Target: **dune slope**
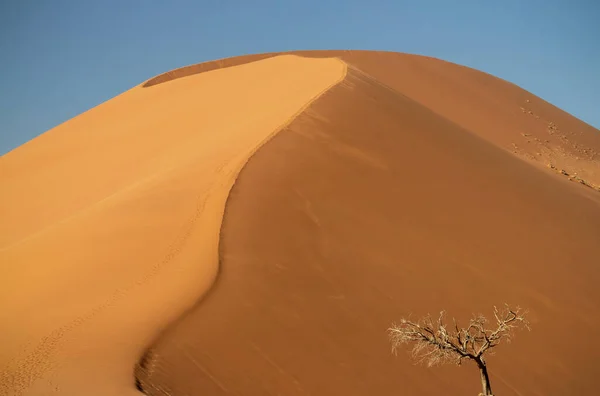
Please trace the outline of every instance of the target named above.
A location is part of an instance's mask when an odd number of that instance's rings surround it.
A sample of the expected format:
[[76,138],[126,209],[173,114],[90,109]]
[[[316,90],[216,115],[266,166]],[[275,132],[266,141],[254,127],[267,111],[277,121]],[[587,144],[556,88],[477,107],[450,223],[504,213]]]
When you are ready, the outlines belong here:
[[[444,309],[464,322],[474,312],[490,315],[493,305],[505,302],[529,308],[533,331],[520,333],[512,344],[499,347],[497,355],[489,357],[492,385],[498,395],[566,395],[594,393],[600,355],[600,343],[590,338],[600,324],[599,308],[600,202],[597,192],[522,161],[503,146],[502,125],[513,124],[526,131],[531,121],[520,112],[504,117],[519,105],[511,95],[529,95],[499,80],[496,87],[487,85],[491,77],[473,71],[461,77],[490,100],[500,103],[497,115],[474,93],[457,93],[456,115],[437,94],[450,85],[449,77],[418,93],[417,85],[399,90],[411,77],[392,77],[398,70],[363,52],[358,68],[351,67],[344,81],[328,91],[252,157],[241,173],[229,197],[221,233],[220,251],[221,271],[214,288],[204,301],[167,331],[142,359],[137,375],[145,393],[152,395],[208,394],[213,395],[396,395],[476,394],[480,389],[477,369],[471,365],[430,369],[413,366],[407,354],[392,357],[385,331],[391,322],[411,313],[419,315]],[[532,96],[530,100],[552,118],[574,123],[582,141],[597,142],[597,132]],[[480,111],[505,124],[490,127]],[[438,73],[460,74],[454,64]],[[381,77],[364,74],[370,63]],[[472,105],[469,115],[462,97]],[[428,75],[419,66],[416,75]]]
[[0,159],[1,195],[0,261],[3,273],[0,290],[0,395],[44,395],[54,392],[69,395],[112,395],[139,394],[134,385],[133,368],[145,348],[165,325],[178,316],[206,292],[216,275],[218,238],[225,202],[236,175],[252,153],[314,99],[343,78],[346,64],[336,59],[311,59],[287,55],[223,70],[218,70],[149,88],[136,87],[25,144]]

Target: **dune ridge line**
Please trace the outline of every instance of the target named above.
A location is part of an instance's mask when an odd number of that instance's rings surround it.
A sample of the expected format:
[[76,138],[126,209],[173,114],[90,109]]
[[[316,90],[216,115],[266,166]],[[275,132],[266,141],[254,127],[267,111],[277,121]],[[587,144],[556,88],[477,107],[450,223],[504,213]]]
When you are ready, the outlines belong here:
[[[340,62],[343,68],[343,72],[338,79],[334,81],[328,86],[316,94],[311,98],[290,117],[260,142],[246,155],[244,159],[240,160],[239,166],[229,171],[226,183],[224,187],[227,191],[225,200],[221,211],[221,227],[219,227],[219,244],[221,240],[222,222],[230,193],[236,182],[240,173],[247,164],[258,151],[269,141],[279,133],[284,130],[300,115],[305,111],[317,100],[334,87],[341,83],[346,79],[349,66],[347,63],[335,57],[329,59],[335,59]],[[151,359],[151,344],[144,352],[137,363],[137,367],[144,370],[146,365],[146,361]],[[217,272],[209,288],[197,303],[201,305],[201,302],[211,291],[218,276],[220,260],[217,256]],[[171,322],[169,327],[174,325],[186,316],[189,310],[182,314],[179,318]],[[159,335],[153,343],[159,342],[161,336]],[[138,381],[136,375],[136,383],[140,383]]]

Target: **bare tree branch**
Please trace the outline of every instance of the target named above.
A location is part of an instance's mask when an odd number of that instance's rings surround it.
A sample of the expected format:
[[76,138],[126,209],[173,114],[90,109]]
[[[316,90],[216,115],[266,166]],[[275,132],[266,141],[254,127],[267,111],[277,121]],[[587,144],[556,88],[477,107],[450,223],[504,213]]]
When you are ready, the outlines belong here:
[[503,341],[510,342],[516,329],[523,328],[530,330],[529,324],[525,317],[527,312],[518,307],[514,309],[506,304],[501,310],[494,306],[494,323],[487,327],[488,320],[482,315],[474,315],[466,327],[461,328],[456,320],[452,319],[453,324],[449,329],[445,321],[445,312],[441,311],[435,322],[429,314],[417,321],[412,321],[408,319],[401,319],[399,324],[394,324],[387,330],[392,346],[392,351],[395,355],[401,346],[412,343],[411,355],[417,364],[425,363],[428,367],[448,363],[455,363],[460,365],[464,359],[473,360],[480,368],[482,380],[484,395],[491,395],[484,354],[488,353]]

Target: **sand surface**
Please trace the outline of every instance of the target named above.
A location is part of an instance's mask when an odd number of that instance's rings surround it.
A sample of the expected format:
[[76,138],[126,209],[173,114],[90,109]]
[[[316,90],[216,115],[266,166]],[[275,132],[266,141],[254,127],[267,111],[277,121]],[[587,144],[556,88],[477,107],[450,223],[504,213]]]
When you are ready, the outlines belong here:
[[493,390],[500,395],[566,395],[595,393],[600,344],[592,338],[600,324],[600,191],[600,132],[530,93],[490,75],[433,58],[393,53],[357,51],[300,51],[293,55],[263,54],[214,61],[167,72],[54,129],[0,158],[1,205],[0,262],[6,270],[0,293],[0,336],[0,394],[137,394],[134,380],[149,395],[397,395],[478,394],[478,370],[470,365],[429,369],[412,365],[407,354],[391,355],[385,331],[393,321],[412,312],[417,315],[444,310],[464,321],[475,311],[490,315],[493,305],[508,302],[529,308],[533,332],[518,334],[513,344],[501,346],[489,362]]
[[216,275],[218,238],[225,202],[235,177],[250,155],[307,104],[345,76],[345,64],[335,59],[311,59],[288,55],[182,79],[150,88],[136,87],[29,142],[0,158],[1,198],[0,260],[3,274],[0,295],[1,311],[0,394],[41,395],[56,391],[68,395],[102,395],[135,394],[133,366],[158,331],[206,293]]
[[[571,125],[578,143],[598,150],[598,132],[517,87],[482,73],[432,59],[395,54],[336,53],[352,65],[344,81],[326,93],[253,156],[240,175],[229,197],[221,237],[221,272],[213,291],[189,314],[170,328],[146,355],[137,372],[145,392],[152,395],[397,395],[477,394],[480,390],[477,370],[474,366],[433,368],[414,367],[407,354],[391,355],[385,331],[392,321],[412,313],[417,315],[446,309],[464,322],[472,312],[491,315],[492,306],[505,302],[529,308],[533,332],[519,333],[513,344],[501,346],[489,360],[493,389],[499,395],[566,395],[594,393],[600,355],[600,343],[572,333],[593,335],[600,322],[598,281],[600,277],[600,197],[597,191],[549,171],[541,160],[519,155],[506,143],[521,136],[521,131],[549,137],[543,121],[521,111],[521,99],[539,107],[537,112],[564,125]],[[575,155],[563,144],[564,155]]]

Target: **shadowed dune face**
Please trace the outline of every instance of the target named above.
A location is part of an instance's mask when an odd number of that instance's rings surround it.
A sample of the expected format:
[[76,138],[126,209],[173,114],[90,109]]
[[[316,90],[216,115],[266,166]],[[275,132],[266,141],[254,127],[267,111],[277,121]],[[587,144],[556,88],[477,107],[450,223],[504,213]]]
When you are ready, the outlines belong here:
[[[229,197],[221,233],[220,249],[221,273],[211,295],[159,339],[137,372],[143,390],[149,395],[257,395],[261,394],[312,395],[478,394],[479,375],[474,365],[430,369],[413,366],[407,354],[392,357],[385,331],[393,321],[410,314],[420,315],[445,309],[464,322],[472,312],[490,315],[493,305],[505,302],[530,308],[533,331],[520,333],[512,344],[499,346],[497,355],[489,357],[492,385],[496,394],[566,395],[594,393],[600,355],[600,344],[589,337],[600,326],[597,258],[600,254],[600,200],[580,185],[561,183],[556,176],[530,166],[499,147],[492,135],[477,136],[462,123],[452,122],[423,105],[353,68],[344,80],[319,99],[252,157],[241,173]],[[428,91],[422,97],[436,97],[435,91]],[[388,77],[387,85],[401,84]],[[520,113],[508,122],[519,123]]]

